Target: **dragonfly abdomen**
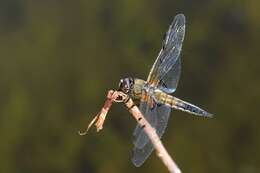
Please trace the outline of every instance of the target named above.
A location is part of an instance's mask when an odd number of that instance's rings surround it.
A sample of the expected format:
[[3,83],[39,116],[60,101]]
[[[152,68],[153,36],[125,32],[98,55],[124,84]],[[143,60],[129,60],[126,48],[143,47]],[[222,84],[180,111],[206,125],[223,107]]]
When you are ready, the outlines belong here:
[[198,107],[192,104],[185,101],[179,99],[175,97],[173,97],[175,104],[172,108],[178,109],[188,113],[193,114],[199,116],[208,117],[212,117],[213,115]]
[[166,92],[164,92],[160,90],[156,90],[154,95],[155,95],[156,100],[158,103],[166,105],[173,108],[176,104],[176,102],[173,96],[170,95],[165,93]]
[[213,115],[200,108],[192,104],[177,98],[165,93],[161,91],[157,91],[156,93],[155,91],[156,100],[161,104],[163,104],[171,107],[172,108],[176,109],[193,114],[198,116],[211,117]]

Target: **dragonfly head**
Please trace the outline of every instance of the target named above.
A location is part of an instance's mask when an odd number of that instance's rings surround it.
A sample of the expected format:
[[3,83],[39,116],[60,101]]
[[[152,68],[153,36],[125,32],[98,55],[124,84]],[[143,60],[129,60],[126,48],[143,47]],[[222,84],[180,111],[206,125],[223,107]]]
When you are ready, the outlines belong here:
[[119,83],[119,91],[121,91],[125,93],[126,94],[128,94],[131,89],[133,88],[134,80],[131,78],[123,78],[125,79],[121,79]]

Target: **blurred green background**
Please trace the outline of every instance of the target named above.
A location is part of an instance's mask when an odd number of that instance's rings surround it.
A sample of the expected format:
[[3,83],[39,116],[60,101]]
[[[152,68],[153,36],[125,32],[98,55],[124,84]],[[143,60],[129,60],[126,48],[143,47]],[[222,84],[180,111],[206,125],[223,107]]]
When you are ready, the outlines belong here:
[[259,10],[260,2],[256,0],[233,1],[229,0],[216,1],[212,0],[164,0],[160,1],[150,0],[97,0],[93,1],[83,0],[70,1],[66,0],[38,1],[4,0],[0,2],[0,134],[0,173],[7,173],[115,173],[168,172],[154,152],[141,168],[135,168],[129,159],[132,148],[132,132],[136,124],[122,104],[115,104],[110,111],[103,130],[96,134],[93,129],[86,137],[78,136],[77,131],[89,121],[101,109],[108,89],[116,89],[120,78],[131,76],[145,79],[160,49],[163,35],[174,17],[178,13],[184,13],[186,17],[186,34],[182,51],[182,75],[175,96],[195,104],[215,114],[215,118],[210,120],[191,116],[185,113],[173,110],[163,142],[184,173],[260,173],[259,159],[260,151],[259,115],[260,91],[260,68],[259,49],[260,33]]

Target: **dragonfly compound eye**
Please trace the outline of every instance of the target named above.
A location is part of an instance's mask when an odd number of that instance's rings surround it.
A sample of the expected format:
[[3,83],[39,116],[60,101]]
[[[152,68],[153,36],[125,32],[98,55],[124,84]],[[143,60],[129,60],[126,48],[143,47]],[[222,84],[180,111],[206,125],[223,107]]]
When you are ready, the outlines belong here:
[[119,90],[125,93],[128,93],[131,87],[130,84],[131,86],[131,80],[128,78],[124,78],[126,79],[121,79],[119,83]]

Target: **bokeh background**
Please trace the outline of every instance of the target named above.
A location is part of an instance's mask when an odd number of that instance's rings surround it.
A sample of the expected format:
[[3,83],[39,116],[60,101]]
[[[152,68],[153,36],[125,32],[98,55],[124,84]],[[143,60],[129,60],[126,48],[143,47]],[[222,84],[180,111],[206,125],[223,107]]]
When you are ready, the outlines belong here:
[[182,75],[175,96],[195,104],[215,114],[215,118],[210,120],[191,116],[185,113],[173,110],[163,142],[184,173],[260,173],[259,159],[260,151],[259,125],[260,117],[259,105],[260,101],[260,50],[259,46],[260,36],[260,2],[256,0],[232,1],[201,0],[197,1],[185,0],[164,0],[160,1],[150,0],[97,0],[93,1],[83,0],[70,1],[66,0],[25,1],[17,0],[1,0],[0,6],[0,173],[115,173],[168,172],[154,152],[141,168],[135,168],[129,159],[132,148],[132,132],[136,124],[122,104],[115,104],[110,111],[103,130],[96,134],[93,129],[87,136],[81,137],[76,133],[101,109],[108,89],[116,89],[120,78],[131,76],[145,79],[160,49],[163,35],[176,14],[184,12],[187,22],[182,54]]

